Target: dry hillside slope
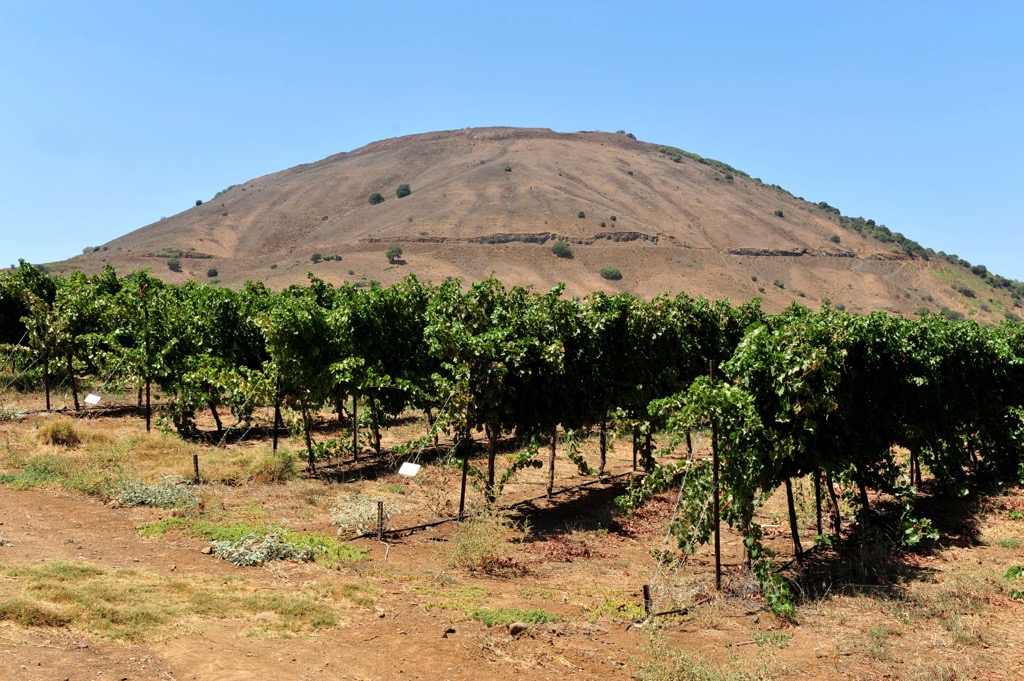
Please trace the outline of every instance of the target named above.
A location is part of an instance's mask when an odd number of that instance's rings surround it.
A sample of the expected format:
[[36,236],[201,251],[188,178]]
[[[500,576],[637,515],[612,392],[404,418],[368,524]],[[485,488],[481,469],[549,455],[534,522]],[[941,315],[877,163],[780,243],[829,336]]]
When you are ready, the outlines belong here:
[[[379,281],[386,285],[410,273],[434,282],[453,276],[475,281],[493,274],[509,284],[530,284],[541,290],[565,281],[569,294],[583,295],[593,290],[628,291],[647,297],[666,291],[742,301],[761,295],[768,310],[777,310],[796,300],[814,307],[826,301],[855,310],[883,309],[906,315],[945,308],[989,322],[1014,314],[1007,292],[990,288],[964,268],[895,252],[892,246],[843,227],[837,214],[716,163],[679,155],[621,133],[586,132],[563,134],[544,129],[488,128],[429,133],[375,142],[357,150],[254,179],[228,189],[199,205],[113,240],[98,250],[56,265],[57,272],[77,267],[91,273],[109,261],[121,273],[144,267],[170,281],[215,279],[225,285],[238,286],[248,279],[262,279],[275,288],[305,282],[308,270],[333,283]],[[558,258],[550,251],[554,240],[570,242],[574,258]],[[623,279],[612,282],[599,276],[603,267],[618,267]],[[402,259],[392,264],[383,254],[393,244],[403,248]],[[180,253],[181,272],[171,272],[166,261]],[[397,187],[410,184],[411,195],[396,198]],[[341,258],[311,263],[314,253]],[[367,199],[377,191],[385,200],[374,206]],[[955,290],[955,285],[977,291],[973,298]]]

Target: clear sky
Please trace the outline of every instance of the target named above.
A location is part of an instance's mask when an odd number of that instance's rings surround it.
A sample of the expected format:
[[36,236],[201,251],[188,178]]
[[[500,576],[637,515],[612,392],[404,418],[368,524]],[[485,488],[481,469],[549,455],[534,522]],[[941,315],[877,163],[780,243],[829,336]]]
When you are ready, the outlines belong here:
[[107,0],[0,0],[0,264],[61,260],[188,207],[230,185],[396,135],[494,125],[633,132],[640,140],[677,146],[727,163],[815,202],[825,200],[848,215],[874,219],[926,246],[958,255],[1005,276],[1024,280],[1024,40],[1024,2],[855,1],[606,2],[271,2]]

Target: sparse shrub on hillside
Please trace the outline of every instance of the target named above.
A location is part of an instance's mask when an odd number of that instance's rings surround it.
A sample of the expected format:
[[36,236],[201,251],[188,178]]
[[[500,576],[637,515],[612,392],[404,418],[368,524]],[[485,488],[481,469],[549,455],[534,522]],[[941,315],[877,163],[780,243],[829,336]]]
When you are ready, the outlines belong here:
[[612,266],[603,267],[598,271],[601,277],[608,280],[621,280],[623,276],[619,268]]
[[402,198],[411,194],[411,189],[409,184],[401,184],[396,190],[396,198]]
[[972,289],[962,284],[954,284],[953,288],[966,297],[971,298],[976,298],[976,292]]
[[577,217],[581,219],[585,218],[585,212],[581,210],[581,211],[578,212]]
[[212,267],[207,270],[207,277],[210,278],[214,278],[218,276],[219,272],[217,268],[213,267]]
[[600,228],[604,228],[606,227],[606,223],[604,221],[600,222]]
[[1008,310],[1004,312],[1005,318],[1010,321],[1017,324],[1021,323],[1022,319],[1018,314]]
[[195,206],[201,206],[203,203],[204,202],[200,199],[197,199],[195,203]]
[[271,263],[269,267],[272,270],[277,268],[277,263]]
[[773,285],[781,289],[784,289],[785,287],[784,283],[779,280],[773,280]]
[[507,172],[512,172],[512,167],[510,164],[506,164],[504,167],[504,171]]
[[314,252],[310,257],[310,261],[315,264],[320,262],[323,258],[321,253],[317,252]]
[[370,205],[376,205],[384,202],[384,197],[378,192],[374,192],[369,196],[368,201]]
[[551,250],[553,254],[560,258],[573,258],[573,252],[570,246],[567,242],[559,240],[554,242],[551,247]]
[[399,246],[395,245],[390,247],[386,251],[386,256],[389,262],[390,263],[394,263],[403,256],[403,249]]
[[778,209],[774,211],[774,216],[781,218],[785,218],[784,212],[780,209]]
[[837,243],[837,244],[841,242],[841,238],[839,234],[835,234],[830,237],[830,239],[833,243]]
[[613,222],[617,221],[617,216],[615,215],[611,215],[609,219]]
[[167,265],[170,270],[174,272],[181,272],[181,267],[179,258],[172,258],[167,261]]
[[963,320],[965,316],[961,312],[951,309],[945,306],[940,309],[942,314],[946,319],[954,321]]

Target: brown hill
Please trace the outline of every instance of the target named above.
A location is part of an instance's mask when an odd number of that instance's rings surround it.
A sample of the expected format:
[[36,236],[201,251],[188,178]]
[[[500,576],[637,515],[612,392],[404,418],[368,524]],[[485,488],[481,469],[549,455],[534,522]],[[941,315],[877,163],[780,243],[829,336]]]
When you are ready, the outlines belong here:
[[[882,309],[906,315],[945,308],[986,321],[1002,319],[1014,304],[1005,291],[992,288],[963,268],[895,251],[892,245],[854,232],[837,214],[713,161],[633,139],[630,134],[591,132],[563,134],[544,129],[489,128],[429,133],[387,140],[230,187],[207,202],[113,240],[100,249],[54,266],[57,271],[76,268],[94,272],[110,261],[121,273],[144,267],[168,281],[207,280],[213,268],[220,283],[236,287],[248,279],[262,279],[275,288],[306,281],[307,270],[333,283],[378,281],[387,286],[410,272],[435,283],[449,276],[477,280],[492,274],[509,284],[530,284],[542,290],[564,281],[570,294],[583,295],[593,290],[630,291],[646,298],[666,291],[742,301],[761,295],[768,310],[778,310],[795,300],[814,307],[827,300],[852,310]],[[570,243],[573,258],[557,258],[550,249],[556,239]],[[391,264],[384,253],[393,244],[403,248],[402,260]],[[609,281],[598,273],[604,267],[618,267],[622,280]],[[171,272],[166,262],[178,253],[182,272]],[[412,194],[397,199],[396,188],[408,183]],[[341,257],[313,264],[312,254]],[[367,199],[376,191],[385,198],[374,206]]]

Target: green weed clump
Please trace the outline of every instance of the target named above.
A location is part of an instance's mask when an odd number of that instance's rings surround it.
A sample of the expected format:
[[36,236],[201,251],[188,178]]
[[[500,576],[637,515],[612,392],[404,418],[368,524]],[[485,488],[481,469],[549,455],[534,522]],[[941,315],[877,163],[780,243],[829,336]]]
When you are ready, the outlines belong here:
[[134,481],[126,482],[115,498],[117,502],[125,506],[149,506],[168,509],[172,508],[193,507],[198,504],[198,500],[192,490],[184,486],[182,480],[173,476],[167,476],[160,482],[152,485],[141,481]]
[[310,549],[294,545],[288,542],[282,530],[271,529],[264,532],[256,532],[245,535],[237,540],[212,541],[211,546],[213,554],[222,559],[239,566],[258,566],[274,560],[290,560],[300,562],[311,562],[314,556]]
[[24,411],[12,406],[0,405],[0,422],[13,422],[22,419],[25,415]]
[[296,531],[271,525],[240,522],[224,524],[179,517],[173,517],[140,526],[136,533],[148,537],[161,537],[170,531],[178,531],[210,541],[214,554],[237,565],[258,565],[274,560],[312,561],[330,568],[336,568],[344,564],[367,559],[367,550],[353,547],[334,539],[310,532]]
[[530,625],[557,622],[558,616],[541,609],[531,609],[527,610],[501,607],[493,608],[482,607],[474,610],[470,613],[471,618],[482,622],[489,627],[500,625],[506,626],[516,622],[522,622]]

